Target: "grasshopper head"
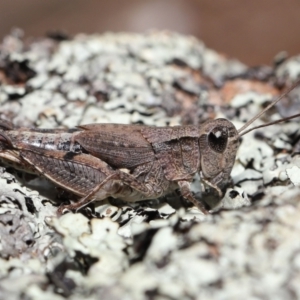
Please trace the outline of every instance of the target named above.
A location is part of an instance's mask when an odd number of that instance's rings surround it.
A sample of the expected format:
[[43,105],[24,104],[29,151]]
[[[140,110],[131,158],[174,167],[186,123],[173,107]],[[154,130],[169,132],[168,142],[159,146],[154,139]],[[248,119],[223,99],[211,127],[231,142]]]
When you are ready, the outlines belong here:
[[201,155],[200,160],[202,174],[204,178],[221,189],[226,185],[230,177],[230,173],[234,164],[237,150],[239,144],[238,133],[234,125],[228,120],[220,118],[221,119],[212,120],[208,121],[201,126],[199,142],[200,154]]
[[288,117],[248,129],[251,124],[282,99],[288,95],[294,88],[300,85],[300,80],[298,80],[283,93],[260,112],[249,120],[249,121],[238,130],[234,126],[230,121],[222,118],[208,121],[201,125],[199,135],[200,163],[200,169],[204,178],[208,182],[213,186],[215,186],[221,189],[225,186],[230,176],[231,171],[234,164],[237,150],[239,143],[239,138],[243,135],[253,130],[264,127],[283,122],[300,116],[299,113],[292,116]]

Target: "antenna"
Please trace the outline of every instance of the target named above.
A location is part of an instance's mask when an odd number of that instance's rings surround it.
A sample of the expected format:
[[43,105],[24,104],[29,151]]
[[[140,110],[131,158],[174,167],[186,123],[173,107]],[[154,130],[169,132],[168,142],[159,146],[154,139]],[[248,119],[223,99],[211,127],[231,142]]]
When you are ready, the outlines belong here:
[[248,133],[253,130],[260,128],[269,126],[275,124],[283,122],[297,117],[300,117],[300,113],[284,118],[274,121],[273,121],[269,123],[257,126],[249,129],[240,134],[239,133],[239,137],[240,137]]
[[250,129],[249,130],[244,132],[245,133],[240,133],[244,130],[250,125],[257,119],[261,117],[263,114],[277,103],[283,98],[287,96],[290,92],[300,84],[300,80],[298,80],[289,88],[282,94],[276,99],[269,104],[268,106],[255,116],[251,119],[244,125],[238,130],[239,136],[241,136],[248,132],[257,128],[259,128],[267,126],[278,123],[288,120],[296,117],[300,115],[299,114],[289,117],[276,121]]

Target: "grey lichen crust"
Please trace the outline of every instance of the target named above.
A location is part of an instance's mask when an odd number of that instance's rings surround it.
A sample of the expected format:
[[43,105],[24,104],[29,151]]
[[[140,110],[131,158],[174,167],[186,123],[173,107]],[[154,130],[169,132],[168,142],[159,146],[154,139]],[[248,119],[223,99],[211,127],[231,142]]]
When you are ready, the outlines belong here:
[[[0,299],[95,299],[300,299],[300,190],[299,123],[295,121],[271,127],[245,136],[239,149],[235,166],[232,173],[232,187],[228,188],[222,201],[214,204],[213,214],[205,216],[195,208],[185,207],[186,203],[178,200],[178,195],[171,195],[165,198],[131,205],[117,201],[97,203],[77,214],[67,214],[57,219],[56,213],[59,202],[52,186],[44,180],[36,178],[30,180],[17,171],[1,162],[0,171]],[[210,49],[194,38],[167,32],[155,32],[143,35],[131,34],[78,35],[73,38],[61,40],[61,36],[33,40],[23,39],[21,31],[15,31],[0,44],[0,118],[12,121],[16,126],[48,128],[67,127],[96,122],[123,123],[139,123],[156,126],[198,124],[209,118],[224,117],[230,119],[238,128],[263,108],[281,88],[289,85],[300,76],[300,57],[294,57],[278,63],[273,67],[249,68],[235,60],[231,60]],[[264,117],[265,122],[299,111],[299,87],[289,97]],[[193,186],[196,196],[200,197],[201,185],[196,178]]]

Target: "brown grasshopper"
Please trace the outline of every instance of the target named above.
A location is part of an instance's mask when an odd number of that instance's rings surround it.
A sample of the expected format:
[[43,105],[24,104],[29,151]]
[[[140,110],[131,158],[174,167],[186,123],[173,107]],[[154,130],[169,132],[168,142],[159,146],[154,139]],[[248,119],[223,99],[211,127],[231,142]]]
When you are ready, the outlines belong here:
[[285,121],[296,117],[300,114],[246,130],[251,124],[286,95],[300,83],[298,82],[238,130],[231,122],[225,119],[210,120],[198,126],[153,127],[140,125],[96,124],[82,125],[70,130],[58,129],[34,129],[23,128],[15,129],[9,124],[2,121],[0,129],[0,158],[13,163],[16,167],[41,174],[59,186],[81,197],[79,201],[73,204],[61,206],[58,211],[59,215],[66,209],[75,211],[95,200],[102,200],[108,197],[118,198],[130,202],[157,198],[179,188],[183,197],[190,201],[203,212],[208,213],[202,203],[195,198],[190,189],[190,185],[195,174],[199,172],[202,182],[216,190],[220,197],[224,188],[228,182],[235,159],[241,136],[252,130]]

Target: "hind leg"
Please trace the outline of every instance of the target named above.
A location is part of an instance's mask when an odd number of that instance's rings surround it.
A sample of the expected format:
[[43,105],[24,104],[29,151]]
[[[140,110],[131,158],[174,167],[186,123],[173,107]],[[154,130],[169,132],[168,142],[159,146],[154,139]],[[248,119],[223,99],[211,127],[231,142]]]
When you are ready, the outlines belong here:
[[[103,186],[111,180],[119,178],[117,173],[109,176],[104,180],[93,188],[88,194],[80,199],[75,203],[68,205],[61,205],[58,210],[57,213],[60,217],[65,211],[69,211],[76,212],[90,203],[96,200],[94,196]],[[104,195],[104,199],[107,198]]]
[[61,151],[45,150],[41,150],[37,153],[29,150],[19,152],[22,159],[31,165],[42,175],[60,187],[82,197],[80,200],[73,204],[61,206],[58,211],[58,214],[62,214],[64,210],[76,211],[91,202],[97,200],[102,200],[110,196],[115,193],[118,186],[114,185],[115,179],[119,179],[119,172],[113,169],[103,161],[91,155],[74,153]]

